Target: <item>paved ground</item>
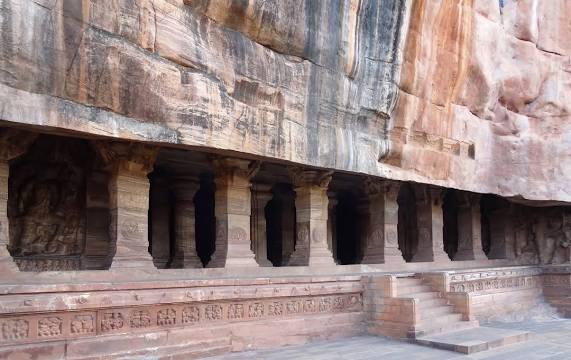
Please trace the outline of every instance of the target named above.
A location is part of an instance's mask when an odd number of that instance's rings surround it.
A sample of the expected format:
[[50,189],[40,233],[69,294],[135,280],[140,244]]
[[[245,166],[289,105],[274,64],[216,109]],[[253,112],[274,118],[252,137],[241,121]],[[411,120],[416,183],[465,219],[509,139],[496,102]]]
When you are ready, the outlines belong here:
[[571,360],[571,319],[539,322],[497,323],[489,325],[498,328],[527,330],[534,333],[533,338],[527,342],[469,355],[465,355],[372,336],[363,336],[330,341],[324,341],[298,346],[285,347],[271,350],[237,353],[209,359],[226,360],[258,359],[279,360],[285,359],[306,360],[341,360],[355,360],[390,359],[419,360],[474,359],[505,360],[512,359],[523,360],[550,359],[554,360],[559,359]]

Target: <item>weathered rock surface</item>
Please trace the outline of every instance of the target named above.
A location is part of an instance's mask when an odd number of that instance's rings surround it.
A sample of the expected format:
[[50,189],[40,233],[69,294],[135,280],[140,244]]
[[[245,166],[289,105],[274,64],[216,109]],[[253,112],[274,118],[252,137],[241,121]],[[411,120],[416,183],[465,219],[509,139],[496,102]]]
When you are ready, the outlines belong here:
[[115,0],[109,1],[1,0],[0,10],[0,119],[10,122],[46,126],[52,129],[177,145],[198,146],[216,151],[233,151],[309,165],[536,200],[571,201],[566,184],[571,180],[570,114],[571,86],[571,21],[571,4],[564,0],[461,0],[414,1],[396,0],[281,1],[181,0]]

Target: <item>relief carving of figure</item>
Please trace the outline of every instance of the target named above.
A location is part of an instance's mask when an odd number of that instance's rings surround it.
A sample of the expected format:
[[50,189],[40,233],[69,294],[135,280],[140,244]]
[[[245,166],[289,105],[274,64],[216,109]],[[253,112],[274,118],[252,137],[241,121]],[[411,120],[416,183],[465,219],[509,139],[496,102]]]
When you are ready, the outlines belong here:
[[85,232],[85,163],[75,157],[82,153],[76,143],[56,140],[52,141],[38,141],[28,153],[11,167],[9,215],[11,231],[11,239],[10,250],[14,256],[57,255],[80,255],[84,244]]

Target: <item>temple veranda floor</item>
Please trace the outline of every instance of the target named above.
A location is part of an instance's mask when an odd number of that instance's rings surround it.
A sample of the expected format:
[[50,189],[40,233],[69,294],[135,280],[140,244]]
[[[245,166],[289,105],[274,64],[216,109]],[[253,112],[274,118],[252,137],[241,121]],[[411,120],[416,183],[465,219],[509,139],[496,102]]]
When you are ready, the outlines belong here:
[[355,337],[316,342],[298,346],[292,346],[260,351],[249,351],[208,358],[208,360],[231,360],[254,359],[280,360],[284,359],[309,360],[344,360],[348,359],[359,360],[385,359],[389,360],[406,359],[438,360],[453,359],[499,359],[503,360],[514,359],[520,360],[537,359],[571,359],[571,319],[556,319],[554,320],[528,321],[511,323],[491,323],[490,327],[503,329],[528,331],[532,333],[531,339],[525,342],[505,346],[469,355],[465,355],[450,351],[436,349],[381,337],[366,335]]

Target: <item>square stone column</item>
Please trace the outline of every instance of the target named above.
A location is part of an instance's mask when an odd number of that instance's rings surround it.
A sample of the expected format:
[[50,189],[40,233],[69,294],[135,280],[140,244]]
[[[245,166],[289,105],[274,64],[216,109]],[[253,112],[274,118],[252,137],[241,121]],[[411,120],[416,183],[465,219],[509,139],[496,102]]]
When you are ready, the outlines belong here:
[[302,170],[298,168],[289,169],[290,171],[295,188],[296,196],[295,202],[296,208],[296,240],[295,249],[289,260],[289,265],[306,266],[331,266],[335,265],[331,251],[328,246],[327,239],[328,201],[327,191],[329,183],[331,179],[331,172],[321,172],[313,170]]
[[15,272],[19,271],[18,267],[7,249],[10,242],[9,231],[8,206],[8,202],[9,186],[8,188],[10,170],[9,161],[18,157],[24,154],[37,137],[37,134],[27,132],[18,130],[5,128],[0,130],[0,272]]
[[415,254],[412,259],[412,262],[433,262],[444,263],[452,261],[445,252],[443,246],[443,214],[442,207],[443,193],[441,189],[425,185],[416,185],[415,190],[417,205],[418,246]]
[[399,248],[398,241],[398,206],[397,199],[400,187],[399,182],[379,180],[368,178],[365,183],[365,188],[369,197],[369,223],[366,241],[367,241],[362,262],[364,264],[404,264],[405,261]]
[[458,212],[458,248],[453,260],[455,261],[472,260],[488,260],[482,249],[481,231],[480,194],[464,193],[459,195]]
[[154,268],[152,257],[148,250],[148,214],[149,192],[149,181],[147,177],[148,171],[138,163],[127,160],[118,160],[110,180],[109,189],[110,196],[111,230],[110,234],[112,242],[117,245],[111,268],[140,268],[145,269]]
[[185,178],[176,178],[171,186],[175,197],[175,212],[174,216],[175,222],[175,243],[176,249],[174,258],[171,265],[172,268],[202,268],[203,265],[197,253],[196,238],[196,226],[194,198],[200,187],[199,179],[194,177],[187,177]]
[[255,258],[260,267],[273,267],[272,263],[268,260],[267,247],[267,224],[265,214],[265,207],[272,198],[271,187],[269,184],[255,183],[252,188],[252,214],[251,225],[252,247],[255,254]]
[[219,158],[214,160],[215,170],[215,182],[216,186],[215,199],[216,233],[216,248],[208,267],[259,267],[251,249],[250,229],[251,203],[251,184],[250,180],[257,171],[259,164],[248,160],[228,158]]
[[111,265],[112,269],[134,268],[141,269],[155,269],[149,249],[148,230],[149,190],[150,186],[148,175],[152,170],[158,152],[158,148],[141,144],[125,143],[105,141],[95,141],[94,145],[100,160],[110,168],[111,175],[108,187],[111,219],[110,224],[110,234],[111,242],[116,248]]
[[151,234],[152,238],[151,242],[153,262],[158,269],[166,269],[171,258],[170,229],[170,214],[171,210],[170,199],[170,194],[168,186],[168,178],[164,176],[159,176],[155,175],[151,180],[150,204],[151,210]]

